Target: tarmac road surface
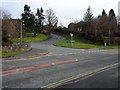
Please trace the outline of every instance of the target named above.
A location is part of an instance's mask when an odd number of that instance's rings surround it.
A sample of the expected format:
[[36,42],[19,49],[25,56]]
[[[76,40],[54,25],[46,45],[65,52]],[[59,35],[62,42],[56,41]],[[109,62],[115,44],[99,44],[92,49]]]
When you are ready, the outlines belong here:
[[[108,50],[90,49],[74,49],[59,47],[58,47],[51,45],[59,40],[65,39],[63,37],[59,36],[53,34],[51,38],[49,40],[41,42],[33,43],[32,42],[32,47],[37,49],[41,49],[46,50],[50,52],[51,53],[47,55],[39,58],[35,58],[30,60],[23,60],[7,62],[2,62],[3,68],[3,69],[0,73],[2,76],[2,87],[5,88],[41,88],[56,82],[67,79],[67,78],[74,77],[79,74],[86,75],[87,72],[92,72],[96,70],[98,70],[97,72],[102,68],[107,67],[107,69],[112,65],[117,65],[118,61],[118,50],[116,49],[112,50]],[[117,71],[117,66],[116,69],[115,68],[110,70],[111,71],[105,71],[105,73],[101,72],[100,73],[96,75],[92,75],[91,77],[81,80],[75,86],[72,82],[73,87],[77,87],[79,84],[80,82],[82,88],[91,87],[98,87],[96,88],[103,87],[112,87],[110,88],[118,87],[117,84],[117,80],[116,78],[118,78],[117,74],[115,74]],[[116,82],[115,84],[111,84],[104,86],[106,85],[100,84],[106,82],[111,79],[115,82]],[[90,85],[93,84],[94,82],[94,86]],[[95,82],[99,81],[100,82],[96,83]],[[69,85],[65,87],[69,87]],[[63,83],[62,83],[63,85],[65,84]],[[109,75],[111,74],[112,76]],[[107,76],[108,74],[108,78]],[[85,83],[86,81],[86,85]]]

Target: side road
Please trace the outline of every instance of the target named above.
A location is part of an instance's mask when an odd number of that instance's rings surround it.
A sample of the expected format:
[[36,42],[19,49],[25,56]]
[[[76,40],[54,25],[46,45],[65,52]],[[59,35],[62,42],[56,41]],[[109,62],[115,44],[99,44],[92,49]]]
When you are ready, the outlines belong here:
[[32,49],[28,51],[21,54],[16,55],[12,57],[7,58],[3,58],[3,61],[8,60],[10,61],[11,59],[11,61],[16,60],[22,60],[35,59],[41,57],[41,56],[49,54],[50,55],[63,55],[74,54],[87,52],[89,53],[100,52],[105,54],[106,53],[113,54],[118,53],[118,49],[105,50],[95,49],[75,49],[60,47],[53,46],[53,44],[59,41],[60,40],[66,39],[64,37],[57,35],[53,34],[50,36],[52,37],[47,40],[34,43],[31,43],[31,45]]
[[[18,60],[24,60],[28,59],[26,60],[31,59],[38,58],[45,55],[49,54],[50,50],[49,52],[48,45],[50,47],[49,45],[51,45],[55,43],[60,40],[63,40],[64,38],[60,36],[56,35],[53,35],[52,33],[51,37],[46,40],[40,41],[39,43],[39,41],[35,43],[31,43],[31,48],[32,46],[31,50],[28,51],[21,54],[18,54],[11,57],[6,58],[2,58],[3,61],[7,61],[7,60],[11,61]],[[41,46],[46,46],[47,44],[47,46],[48,47],[44,48]],[[34,44],[37,44],[37,46],[32,45]],[[41,48],[36,48],[36,47],[40,47]]]

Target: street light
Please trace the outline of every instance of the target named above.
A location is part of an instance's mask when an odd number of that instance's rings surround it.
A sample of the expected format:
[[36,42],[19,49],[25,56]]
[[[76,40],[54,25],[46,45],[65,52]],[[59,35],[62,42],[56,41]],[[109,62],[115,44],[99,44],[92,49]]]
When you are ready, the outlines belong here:
[[110,42],[110,35],[111,33],[109,28],[109,47],[111,43]]
[[21,22],[21,28],[20,39],[20,43],[22,43],[22,36],[23,38],[22,33],[22,19]]

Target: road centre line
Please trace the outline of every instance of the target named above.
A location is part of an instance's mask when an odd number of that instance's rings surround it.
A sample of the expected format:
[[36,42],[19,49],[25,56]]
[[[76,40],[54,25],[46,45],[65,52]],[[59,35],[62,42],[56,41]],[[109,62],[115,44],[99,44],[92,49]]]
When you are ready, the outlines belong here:
[[99,68],[89,71],[75,75],[76,76],[72,76],[68,78],[62,80],[52,83],[49,84],[42,87],[41,86],[42,89],[55,88],[59,86],[63,85],[63,84],[76,79],[88,76],[93,74],[94,75],[96,73],[101,72],[112,69],[112,68],[117,66],[119,64],[117,63],[103,67]]
[[[87,51],[81,51],[83,52],[72,53],[60,54],[58,54],[59,56],[66,55],[78,54],[83,53],[92,53],[99,52],[103,52],[101,51],[91,51],[85,52]],[[49,56],[58,56],[56,55],[46,55]]]

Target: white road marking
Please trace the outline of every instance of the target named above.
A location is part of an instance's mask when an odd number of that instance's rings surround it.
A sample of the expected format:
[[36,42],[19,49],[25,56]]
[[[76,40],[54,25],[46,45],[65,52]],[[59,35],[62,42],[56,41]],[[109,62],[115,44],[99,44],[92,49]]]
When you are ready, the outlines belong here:
[[104,52],[108,50],[92,50],[88,51],[82,50],[82,52],[72,53],[59,54],[57,54],[55,55],[50,52],[49,54],[42,56],[29,58],[18,59],[12,60],[4,60],[1,62],[7,62],[18,61],[22,61],[30,59],[28,60],[40,59],[38,58],[49,56],[47,57],[52,56],[58,56],[69,55],[76,54],[85,53],[89,53],[87,54],[98,52],[99,53],[100,52]]

